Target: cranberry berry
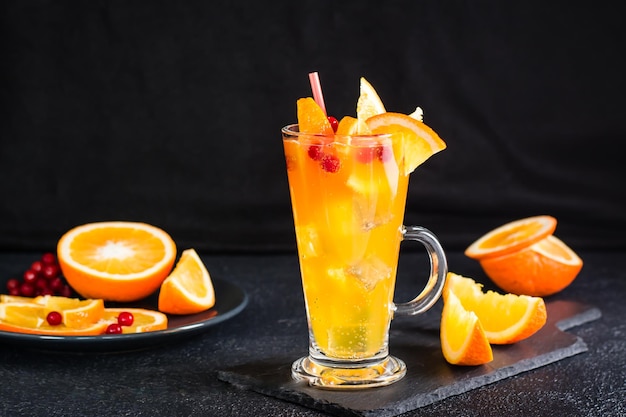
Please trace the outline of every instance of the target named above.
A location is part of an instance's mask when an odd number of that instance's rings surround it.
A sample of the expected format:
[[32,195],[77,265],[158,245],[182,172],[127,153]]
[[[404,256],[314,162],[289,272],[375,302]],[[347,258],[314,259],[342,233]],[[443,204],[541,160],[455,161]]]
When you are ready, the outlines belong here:
[[332,116],[328,116],[327,118],[334,132],[337,132],[337,130],[339,122],[336,118]]
[[308,155],[312,160],[319,161],[323,158],[324,154],[322,145],[313,145],[309,146],[308,151],[307,150]]
[[322,157],[321,163],[320,161],[322,167],[326,172],[333,173],[337,172],[340,168],[340,161],[338,157],[334,155],[328,154],[327,154]]
[[122,332],[122,327],[120,324],[116,323],[111,323],[113,324],[109,324],[107,328],[105,333],[108,334],[121,334]]
[[47,321],[49,325],[54,326],[60,325],[62,322],[62,314],[57,311],[53,311],[49,312],[46,318]]
[[27,297],[31,297],[35,296],[35,287],[33,283],[26,282],[22,282],[20,286],[20,295]]
[[30,269],[24,272],[23,276],[23,280],[24,282],[33,284],[37,281],[38,277],[38,274],[34,271]]
[[132,325],[134,321],[134,317],[132,313],[124,311],[119,314],[118,319],[118,324],[121,326],[130,326]]
[[57,264],[57,260],[55,255],[52,253],[47,252],[49,253],[44,253],[41,258],[42,263],[45,265],[55,265]]

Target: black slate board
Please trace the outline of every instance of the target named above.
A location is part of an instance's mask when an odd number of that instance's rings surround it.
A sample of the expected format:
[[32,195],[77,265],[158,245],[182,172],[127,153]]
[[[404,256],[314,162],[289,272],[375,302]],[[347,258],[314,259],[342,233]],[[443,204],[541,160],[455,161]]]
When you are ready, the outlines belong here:
[[365,416],[392,417],[506,378],[586,351],[587,347],[582,339],[563,330],[600,318],[600,309],[575,301],[554,300],[546,303],[548,317],[546,325],[533,336],[516,344],[503,346],[493,346],[494,359],[490,364],[474,367],[461,367],[448,364],[441,354],[438,326],[392,326],[391,343],[391,353],[404,360],[407,365],[407,375],[400,381],[389,386],[358,391],[338,391],[322,390],[310,387],[303,382],[296,382],[291,379],[290,370],[291,364],[297,357],[270,358],[261,362],[249,363],[218,371],[218,378],[239,387],[339,416]]

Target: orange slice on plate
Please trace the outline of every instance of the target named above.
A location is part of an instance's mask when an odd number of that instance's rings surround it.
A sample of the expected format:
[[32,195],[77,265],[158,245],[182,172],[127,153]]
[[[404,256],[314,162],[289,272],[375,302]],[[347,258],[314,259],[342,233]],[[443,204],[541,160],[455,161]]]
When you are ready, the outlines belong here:
[[108,301],[126,302],[139,300],[155,292],[172,269],[176,255],[176,246],[170,236],[160,228],[144,223],[119,221],[90,223],[72,229],[63,235],[57,245],[58,259],[63,275],[74,290],[84,298],[101,299]]
[[446,143],[441,139],[437,133],[424,123],[408,115],[398,113],[388,112],[368,118],[366,122],[372,133],[377,134],[385,133],[392,135],[394,153],[404,175],[408,175],[433,155],[446,148]]
[[493,360],[493,352],[477,315],[473,312],[466,310],[453,292],[449,292],[446,296],[441,319],[440,336],[443,355],[447,362],[454,365],[473,366],[489,363]]
[[123,334],[140,333],[167,329],[168,319],[166,315],[158,311],[154,310],[139,308],[128,308],[106,308],[104,313],[103,320],[106,325],[117,322],[118,316],[123,312],[127,312],[133,314],[133,324],[130,326],[122,326]]
[[479,260],[488,257],[493,257],[500,256],[517,251],[522,248],[529,246],[552,234],[556,228],[557,221],[554,217],[546,215],[542,215],[516,220],[505,224],[492,230],[481,237],[471,244],[465,251],[465,255],[471,258]]
[[578,275],[583,266],[583,261],[576,253],[561,240],[552,235],[548,236],[529,246],[514,252],[495,257],[487,257],[479,260],[481,266],[489,278],[501,289],[511,293],[545,297],[561,291],[571,284]]
[[210,275],[202,261],[194,249],[188,249],[182,252],[181,257],[173,271],[165,280],[161,286],[158,301],[158,309],[163,312],[173,314],[194,314],[210,309],[215,303],[215,296],[214,289]]
[[62,323],[66,326],[72,328],[81,328],[93,324],[103,317],[104,309],[104,301],[101,299],[87,299],[83,300],[74,298],[69,298],[57,296],[43,296],[38,302],[44,306],[47,312],[54,311],[60,312],[62,317]]
[[[0,307],[6,311],[10,311],[14,308],[10,304],[17,306],[16,310],[26,313],[30,313],[30,317],[23,317],[16,322],[20,324],[33,325],[33,321],[41,320],[40,314],[44,318],[50,311],[56,311],[60,313],[62,317],[62,324],[67,327],[78,329],[93,324],[102,318],[104,311],[104,303],[102,299],[91,299],[81,300],[81,299],[47,295],[34,297],[12,296],[8,295],[0,298]],[[29,304],[33,307],[30,310],[24,306]]]
[[444,291],[444,305],[448,300],[449,294],[454,294],[465,309],[476,314],[484,330],[487,340],[492,344],[512,344],[530,337],[543,327],[547,319],[547,314],[544,300],[540,297],[533,297],[524,295],[502,294],[492,291],[482,292],[482,286],[472,279],[453,273],[448,273]]
[[28,334],[70,336],[78,336],[99,335],[104,333],[108,324],[106,322],[99,320],[93,323],[87,323],[80,327],[76,328],[66,326],[65,324],[53,325],[48,324],[46,317],[49,311],[45,306],[35,303],[27,303],[12,302],[8,303],[0,303],[0,330],[5,331],[16,332]]

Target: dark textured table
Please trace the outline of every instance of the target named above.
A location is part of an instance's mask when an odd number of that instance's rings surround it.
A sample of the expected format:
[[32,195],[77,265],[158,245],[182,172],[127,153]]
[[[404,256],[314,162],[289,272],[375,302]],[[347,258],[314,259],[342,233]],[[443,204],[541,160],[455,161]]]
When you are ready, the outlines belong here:
[[[234,318],[211,327],[199,335],[141,351],[117,353],[71,353],[39,351],[2,342],[0,349],[0,416],[151,416],[314,416],[327,414],[309,408],[244,389],[218,379],[218,372],[223,369],[260,360],[305,355],[307,347],[306,324],[296,256],[290,255],[202,256],[213,277],[229,281],[245,290],[249,298],[248,306]],[[587,346],[587,351],[529,371],[453,396],[404,414],[408,416],[551,416],[555,414],[573,416],[626,416],[626,284],[626,263],[621,253],[580,253],[586,265],[572,286],[548,300],[576,300],[598,307],[603,315],[599,319],[571,328],[568,332],[580,337]],[[403,253],[400,266],[397,299],[404,302],[416,291],[418,284],[410,282],[409,269],[428,266],[422,254]],[[0,273],[3,278],[27,267],[40,254],[24,253],[1,253],[0,258]],[[448,262],[452,271],[487,282],[477,264],[458,253],[450,253]],[[390,343],[392,351],[401,342],[392,330]],[[438,312],[435,308],[430,315],[436,321]]]

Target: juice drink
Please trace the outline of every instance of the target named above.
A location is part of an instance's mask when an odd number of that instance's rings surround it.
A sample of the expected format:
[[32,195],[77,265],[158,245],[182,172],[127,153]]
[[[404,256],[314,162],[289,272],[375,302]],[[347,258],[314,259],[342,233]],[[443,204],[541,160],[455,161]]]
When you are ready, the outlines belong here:
[[[297,100],[297,124],[285,126],[282,131],[309,333],[309,354],[292,363],[292,377],[297,381],[305,381],[312,386],[334,389],[357,389],[384,386],[400,380],[406,373],[406,363],[388,353],[389,325],[393,317],[418,315],[430,309],[441,295],[447,272],[446,256],[437,237],[426,228],[416,225],[403,225],[409,174],[431,156],[445,148],[446,144],[432,129],[423,123],[417,111],[409,115],[387,111],[370,83],[361,78],[356,118],[345,115],[340,122],[326,114],[319,83],[310,75],[314,98],[304,97]],[[415,298],[405,303],[394,303],[393,298],[400,247],[403,241],[419,242],[425,248],[430,260],[428,283]]]
[[[291,135],[283,128],[283,139],[305,301],[311,339],[315,345],[311,350],[311,356],[320,351],[327,357],[347,359],[373,358],[379,353],[387,355],[388,331],[393,312],[393,296],[408,183],[408,175],[399,167],[390,135],[354,136],[350,137],[295,134]],[[297,131],[297,126],[292,124],[291,129]]]

